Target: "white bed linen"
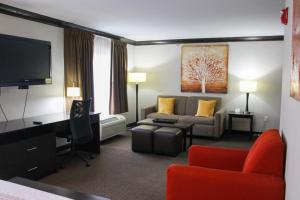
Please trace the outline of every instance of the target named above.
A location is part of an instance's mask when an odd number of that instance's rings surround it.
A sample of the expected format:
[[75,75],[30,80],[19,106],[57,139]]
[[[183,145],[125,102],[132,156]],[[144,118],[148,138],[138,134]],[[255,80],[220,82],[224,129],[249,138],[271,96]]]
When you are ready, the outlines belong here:
[[70,200],[70,199],[65,197],[53,194],[39,190],[32,188],[20,185],[6,181],[0,180],[0,200]]

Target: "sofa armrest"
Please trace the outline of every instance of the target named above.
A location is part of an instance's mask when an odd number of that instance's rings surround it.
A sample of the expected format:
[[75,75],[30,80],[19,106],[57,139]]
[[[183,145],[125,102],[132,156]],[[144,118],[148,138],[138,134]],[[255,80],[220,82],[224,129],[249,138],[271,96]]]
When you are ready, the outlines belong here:
[[224,132],[225,128],[225,109],[221,109],[217,111],[214,116],[214,136],[218,138],[222,136]]
[[277,200],[284,200],[284,189],[285,185],[283,179],[274,176],[251,173],[246,173],[213,169],[192,166],[176,165],[172,164],[167,171],[167,200],[197,200],[201,199],[206,200],[232,199],[247,200],[264,200],[268,199]]
[[141,118],[142,120],[146,118],[148,114],[149,115],[151,113],[156,112],[156,106],[150,106],[148,107],[142,108],[141,111]]
[[188,157],[189,163],[189,165],[205,167],[217,169],[232,170],[237,171],[241,171],[243,167],[244,162],[248,154],[248,150],[240,149],[228,148],[212,147],[206,146],[192,145],[189,149]]

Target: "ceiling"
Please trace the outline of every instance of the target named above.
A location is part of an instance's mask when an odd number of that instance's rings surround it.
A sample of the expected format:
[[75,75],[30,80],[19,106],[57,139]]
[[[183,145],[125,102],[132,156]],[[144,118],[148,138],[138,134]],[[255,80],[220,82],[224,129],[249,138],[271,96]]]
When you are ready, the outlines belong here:
[[150,40],[198,38],[227,37],[283,35],[283,27],[280,22],[280,11],[284,6],[284,0],[0,0],[0,2],[9,5],[51,17],[85,26],[138,41]]

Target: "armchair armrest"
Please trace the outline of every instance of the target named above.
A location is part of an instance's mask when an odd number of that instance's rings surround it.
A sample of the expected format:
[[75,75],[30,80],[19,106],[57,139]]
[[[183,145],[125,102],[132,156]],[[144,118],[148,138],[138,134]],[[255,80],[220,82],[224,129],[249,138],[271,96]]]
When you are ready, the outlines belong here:
[[221,109],[215,113],[214,118],[214,133],[215,137],[220,137],[224,133],[225,125],[225,110],[223,109]]
[[189,149],[188,159],[189,161],[189,165],[199,166],[204,167],[227,170],[240,171],[242,170],[244,162],[248,154],[248,150],[240,149],[212,147],[195,145],[192,145]]
[[221,199],[225,200],[229,199],[244,200],[264,200],[268,199],[277,200],[284,200],[284,189],[285,185],[283,179],[274,176],[251,173],[246,173],[213,169],[191,166],[176,165],[172,164],[167,171],[167,200],[197,200],[201,199],[206,200],[216,200]]
[[141,110],[141,119],[145,119],[147,116],[148,115],[151,113],[156,112],[156,106],[151,106],[143,108]]

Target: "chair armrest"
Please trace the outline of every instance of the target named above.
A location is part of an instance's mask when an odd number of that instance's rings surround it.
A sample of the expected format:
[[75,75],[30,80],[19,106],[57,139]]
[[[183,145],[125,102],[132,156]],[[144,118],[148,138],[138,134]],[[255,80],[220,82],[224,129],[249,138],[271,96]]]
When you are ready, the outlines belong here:
[[156,112],[156,106],[151,106],[143,108],[141,110],[141,119],[145,119],[147,116],[148,115],[151,113]]
[[215,113],[214,118],[214,136],[218,138],[222,136],[224,132],[225,128],[225,110],[223,109],[221,109]]
[[227,148],[213,147],[206,146],[192,145],[189,149],[188,159],[189,161],[189,165],[205,167],[217,169],[232,170],[237,171],[241,171],[243,167],[244,162],[248,154],[248,150],[240,149]]
[[237,200],[265,200],[269,199],[276,200],[284,200],[284,189],[285,185],[283,179],[274,176],[251,173],[246,173],[213,169],[192,166],[176,165],[172,164],[167,171],[167,200],[197,200],[201,199],[206,200],[236,199]]

